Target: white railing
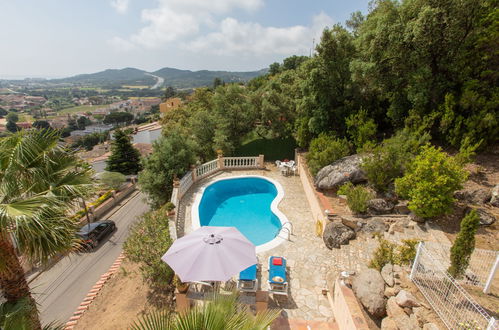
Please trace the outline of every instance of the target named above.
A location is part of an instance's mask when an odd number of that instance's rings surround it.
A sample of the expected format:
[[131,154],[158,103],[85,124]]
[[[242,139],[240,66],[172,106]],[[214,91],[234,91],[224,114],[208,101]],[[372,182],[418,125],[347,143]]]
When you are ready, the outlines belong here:
[[[492,281],[499,266],[499,251],[479,249],[475,248],[470,258],[469,265],[465,272],[465,276],[457,281],[461,283],[482,287],[484,293],[489,293]],[[435,258],[438,258],[442,268],[447,269],[450,265],[450,253],[451,245],[437,242],[425,242],[425,248],[430,251]]]
[[196,180],[203,178],[219,170],[218,162],[218,158],[214,160],[210,161],[199,166],[194,169],[196,174]]
[[492,317],[477,303],[474,300],[454,278],[450,276],[440,262],[439,258],[434,257],[430,251],[426,249],[424,243],[419,243],[417,251],[410,277],[425,297],[444,323],[450,329],[476,329],[499,330],[499,322]]
[[178,199],[180,200],[189,189],[192,185],[194,183],[192,173],[192,171],[188,171],[179,181],[179,186],[178,184],[179,190],[179,195]]
[[223,164],[224,168],[230,169],[239,168],[251,168],[258,167],[258,163],[259,157],[224,157],[223,160]]

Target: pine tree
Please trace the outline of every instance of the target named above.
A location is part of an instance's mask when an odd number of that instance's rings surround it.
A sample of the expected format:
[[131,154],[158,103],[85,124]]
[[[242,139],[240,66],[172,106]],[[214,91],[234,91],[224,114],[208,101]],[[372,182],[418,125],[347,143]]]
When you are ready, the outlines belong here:
[[112,172],[118,172],[124,174],[124,175],[137,174],[137,172],[141,170],[140,155],[137,149],[135,149],[131,143],[131,139],[126,133],[119,129],[114,132],[114,139],[112,142],[111,150],[111,154],[107,161],[107,165],[106,170]]
[[470,259],[475,247],[475,234],[479,225],[480,218],[475,210],[471,210],[462,220],[460,226],[460,230],[452,247],[451,248],[451,265],[448,270],[449,274],[455,278],[459,278],[463,275],[469,264]]

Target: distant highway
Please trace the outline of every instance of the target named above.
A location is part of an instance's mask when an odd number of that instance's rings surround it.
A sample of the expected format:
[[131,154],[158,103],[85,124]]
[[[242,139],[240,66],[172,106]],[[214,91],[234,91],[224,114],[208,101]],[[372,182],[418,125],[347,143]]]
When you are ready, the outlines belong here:
[[153,77],[157,80],[155,85],[154,85],[149,89],[156,89],[162,87],[164,83],[164,78],[148,73],[145,73],[148,75]]
[[145,201],[145,195],[136,192],[122,202],[104,218],[115,221],[118,229],[99,245],[97,249],[89,253],[75,254],[65,257],[30,283],[31,288],[40,310],[42,323],[46,324],[54,320],[66,323],[93,285],[98,281],[101,275],[107,272],[110,267],[122,251],[122,246],[128,235],[130,226],[143,214],[150,209]]

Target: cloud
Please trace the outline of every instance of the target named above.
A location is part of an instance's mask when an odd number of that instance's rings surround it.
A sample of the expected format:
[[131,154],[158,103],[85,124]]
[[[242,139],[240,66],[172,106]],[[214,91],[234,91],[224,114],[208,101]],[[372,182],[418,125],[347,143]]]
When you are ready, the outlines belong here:
[[220,24],[218,31],[201,36],[190,42],[184,43],[182,47],[196,51],[204,51],[221,55],[248,54],[258,55],[277,54],[284,55],[300,53],[304,54],[308,52],[312,46],[312,38],[318,40],[323,29],[327,26],[331,26],[333,23],[332,19],[323,12],[313,18],[312,25],[308,27],[306,26],[298,25],[287,27],[265,27],[257,23],[249,22],[240,22],[233,18],[225,18]]
[[127,12],[129,5],[129,0],[111,0],[111,5],[119,14],[123,14]]
[[136,49],[136,45],[133,43],[127,40],[120,37],[115,37],[108,41],[115,49],[122,51],[130,51]]

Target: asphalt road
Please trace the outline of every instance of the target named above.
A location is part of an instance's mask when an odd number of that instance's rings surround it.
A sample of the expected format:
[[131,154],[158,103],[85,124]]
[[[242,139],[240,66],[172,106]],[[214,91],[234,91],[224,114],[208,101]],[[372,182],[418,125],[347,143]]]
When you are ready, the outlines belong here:
[[131,196],[123,201],[103,218],[115,221],[118,229],[110,236],[99,244],[98,248],[89,253],[73,254],[62,259],[49,269],[39,275],[30,285],[40,309],[42,324],[56,320],[66,323],[93,285],[97,282],[102,274],[106,273],[122,251],[122,246],[128,234],[130,226],[136,221],[138,217],[149,210],[145,200],[145,196],[141,193],[134,192]]

